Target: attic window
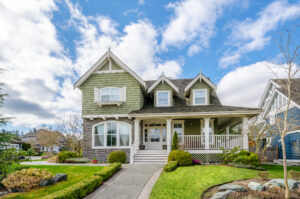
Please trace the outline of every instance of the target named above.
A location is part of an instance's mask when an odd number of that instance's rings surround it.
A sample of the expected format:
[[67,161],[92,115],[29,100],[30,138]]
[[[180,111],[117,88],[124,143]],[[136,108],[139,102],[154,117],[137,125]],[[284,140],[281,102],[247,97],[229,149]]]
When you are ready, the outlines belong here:
[[157,91],[156,96],[156,105],[157,107],[161,107],[170,106],[170,91]]
[[207,89],[194,89],[193,92],[193,105],[207,105]]

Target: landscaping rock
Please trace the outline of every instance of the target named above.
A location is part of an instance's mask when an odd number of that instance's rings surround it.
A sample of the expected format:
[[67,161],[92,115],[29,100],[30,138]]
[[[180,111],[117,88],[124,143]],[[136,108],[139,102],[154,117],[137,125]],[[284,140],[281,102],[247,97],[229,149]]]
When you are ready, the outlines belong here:
[[227,191],[218,192],[213,195],[210,199],[226,199],[229,194],[234,192],[236,191],[229,190],[225,190]]
[[219,187],[218,188],[219,191],[234,190],[232,191],[241,192],[246,192],[247,190],[246,188],[240,185],[226,184],[224,185],[223,185]]
[[248,188],[254,191],[261,191],[265,190],[265,188],[262,184],[255,182],[251,181],[248,185]]
[[39,184],[41,186],[46,186],[51,185],[56,183],[54,179],[53,178],[51,179],[45,180],[41,180]]
[[52,179],[56,182],[54,183],[62,181],[67,180],[67,174],[62,174],[61,172],[60,174],[56,174],[54,178]]
[[0,196],[2,196],[9,193],[8,191],[0,191]]
[[[280,187],[285,188],[284,181],[284,179],[275,179],[271,180],[263,185],[264,186],[267,188],[271,188]],[[293,180],[289,179],[288,182],[289,189],[297,189],[300,184],[300,181]]]

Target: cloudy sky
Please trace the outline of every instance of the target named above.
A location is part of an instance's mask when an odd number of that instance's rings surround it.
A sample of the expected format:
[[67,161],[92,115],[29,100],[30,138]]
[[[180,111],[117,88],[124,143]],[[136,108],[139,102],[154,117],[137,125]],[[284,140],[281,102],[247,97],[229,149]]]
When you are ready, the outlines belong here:
[[283,28],[299,26],[300,10],[300,1],[278,1],[196,0],[168,1],[133,0],[129,1],[117,0],[104,1],[92,0],[73,1],[67,0],[56,1],[52,0],[1,0],[0,5],[0,67],[5,69],[0,78],[5,84],[4,92],[8,93],[4,106],[0,111],[6,115],[13,118],[6,128],[28,131],[29,128],[55,124],[59,118],[71,112],[80,112],[81,107],[80,94],[79,90],[73,90],[73,83],[110,47],[113,52],[144,79],[156,79],[163,71],[168,76],[174,78],[193,78],[201,71],[218,85],[218,93],[223,104],[257,107],[260,98],[269,79],[274,77],[266,65],[277,71],[279,53],[275,39]]

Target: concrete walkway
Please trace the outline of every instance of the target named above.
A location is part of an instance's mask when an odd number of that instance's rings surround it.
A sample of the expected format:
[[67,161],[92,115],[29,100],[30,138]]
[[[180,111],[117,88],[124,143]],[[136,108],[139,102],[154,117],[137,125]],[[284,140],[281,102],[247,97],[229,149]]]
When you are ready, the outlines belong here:
[[45,161],[33,161],[31,162],[22,162],[19,164],[24,165],[54,165],[52,166],[59,165],[63,165],[80,166],[107,166],[111,164],[103,163],[96,164],[88,163],[52,163]]
[[144,188],[144,187],[155,173],[159,170],[161,170],[162,165],[124,165],[120,171],[110,179],[92,193],[84,199],[137,199]]

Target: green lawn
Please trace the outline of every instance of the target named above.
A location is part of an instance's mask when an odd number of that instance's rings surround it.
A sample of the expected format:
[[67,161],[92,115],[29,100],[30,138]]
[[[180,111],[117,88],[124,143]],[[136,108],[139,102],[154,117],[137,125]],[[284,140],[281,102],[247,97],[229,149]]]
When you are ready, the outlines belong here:
[[[258,171],[254,170],[237,168],[227,166],[213,165],[202,165],[200,166],[179,167],[173,172],[168,173],[164,172],[162,174],[156,183],[154,187],[150,196],[150,199],[194,199],[199,198],[205,190],[212,186],[236,180],[256,178]],[[263,166],[268,170],[270,174],[270,178],[283,178],[283,171],[281,166],[265,165]],[[300,167],[293,167],[294,170],[300,171]]]
[[31,166],[29,167],[37,168],[46,169],[50,171],[54,174],[59,173],[63,173],[68,174],[68,179],[69,180],[60,182],[54,185],[47,186],[42,188],[38,188],[30,192],[10,194],[8,198],[22,199],[33,198],[39,198],[46,195],[50,194],[56,191],[61,190],[73,184],[81,181],[82,180],[87,178],[103,168],[102,166],[73,166],[63,165],[61,166]]

